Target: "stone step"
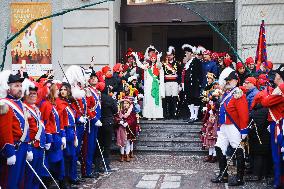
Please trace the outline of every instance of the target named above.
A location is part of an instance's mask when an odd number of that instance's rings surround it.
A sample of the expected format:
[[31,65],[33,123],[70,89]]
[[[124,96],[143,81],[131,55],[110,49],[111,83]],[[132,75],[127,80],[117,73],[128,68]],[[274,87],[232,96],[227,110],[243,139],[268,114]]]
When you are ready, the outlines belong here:
[[203,123],[199,121],[197,122],[191,123],[187,123],[187,121],[179,120],[155,120],[157,121],[150,120],[152,121],[146,120],[140,120],[140,124],[152,124],[157,125],[161,124],[170,125],[200,125]]
[[153,153],[157,152],[170,153],[170,152],[177,153],[207,153],[207,151],[205,150],[203,150],[199,147],[192,147],[178,148],[178,149],[174,147],[165,148],[163,147],[156,147],[140,146],[136,146],[136,147],[135,151],[142,152],[153,152]]
[[201,129],[178,129],[174,128],[162,129],[153,129],[143,128],[142,126],[141,130],[141,134],[142,132],[147,133],[159,133],[157,134],[165,132],[166,133],[199,133]]
[[190,137],[192,138],[188,137],[187,138],[181,137],[174,138],[160,137],[161,136],[157,137],[143,137],[139,136],[138,141],[155,142],[182,142],[180,143],[185,142],[194,142],[192,143],[198,142],[198,143],[202,141],[199,138],[195,137]]
[[180,138],[178,137],[185,138],[199,138],[199,131],[193,132],[162,132],[158,133],[154,132],[147,132],[143,130],[138,137],[140,140],[140,138],[149,137],[157,137],[174,138]]
[[187,141],[189,142],[182,141],[184,142],[176,141],[139,141],[135,144],[138,146],[156,147],[170,148],[173,147],[178,149],[190,147],[202,147],[202,143],[198,141]]
[[152,129],[199,129],[203,126],[199,125],[175,125],[159,124],[141,124],[139,125],[143,128]]

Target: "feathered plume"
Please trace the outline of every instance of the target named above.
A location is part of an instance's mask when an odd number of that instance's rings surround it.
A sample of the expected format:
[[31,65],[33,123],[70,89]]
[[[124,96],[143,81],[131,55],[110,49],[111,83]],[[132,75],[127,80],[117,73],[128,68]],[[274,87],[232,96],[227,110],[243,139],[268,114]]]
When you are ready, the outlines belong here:
[[81,67],[74,65],[70,66],[66,71],[65,74],[67,78],[67,80],[64,76],[63,81],[64,82],[70,82],[68,83],[72,86],[76,86],[78,82],[82,84],[80,85],[85,85],[87,83],[84,71]]
[[168,49],[167,55],[174,54],[175,52],[175,48],[173,46],[169,46]]
[[0,82],[0,98],[5,98],[7,95],[7,90],[9,89],[8,80],[11,73],[11,71],[10,70],[7,70],[0,72],[0,79],[1,77]]
[[27,78],[22,82],[23,97],[25,95],[29,95],[29,88],[35,88],[35,84],[30,80]]
[[202,46],[198,46],[196,50],[196,54],[201,54],[207,50]]

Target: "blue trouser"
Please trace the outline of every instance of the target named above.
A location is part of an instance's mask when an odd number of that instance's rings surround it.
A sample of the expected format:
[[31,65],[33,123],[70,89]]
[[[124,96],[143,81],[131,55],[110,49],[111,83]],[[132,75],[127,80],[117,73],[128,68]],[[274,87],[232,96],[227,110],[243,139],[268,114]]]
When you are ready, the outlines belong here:
[[70,127],[65,127],[66,137],[66,149],[64,149],[64,153],[65,171],[65,176],[71,178],[72,178],[72,171],[73,167],[72,167],[74,162],[77,158],[76,157],[76,148],[74,144],[75,140],[75,127],[72,127],[68,126]]
[[[59,180],[63,180],[65,176],[64,160],[63,155],[62,144],[61,137],[59,133],[55,133],[57,134],[52,134],[53,141],[49,150],[46,151],[46,155],[44,161],[45,165],[54,176],[55,178]],[[42,176],[49,176],[49,175],[46,170],[43,170],[43,172]]]
[[90,123],[91,124],[87,124],[86,131],[84,135],[84,144],[88,144],[87,145],[83,145],[82,150],[82,164],[81,171],[83,176],[87,176],[91,174],[92,172],[92,167],[94,155],[96,148],[96,142],[97,138],[98,128],[95,124],[95,120],[91,120]]
[[16,161],[15,165],[7,165],[7,158],[2,158],[1,161],[1,167],[0,171],[1,175],[1,180],[0,184],[2,188],[16,189],[21,188],[23,187],[24,175],[26,163],[26,158],[28,147],[29,146],[28,143],[21,143],[18,148],[15,152],[16,157]]
[[[32,147],[33,157],[33,161],[29,163],[31,164],[31,165],[34,169],[36,173],[40,176],[42,176],[41,174],[43,163],[43,157],[44,149],[42,148],[38,148]],[[38,189],[40,185],[40,181],[38,179],[35,175],[34,173],[29,166],[26,166],[25,177],[25,188],[28,189]]]
[[277,140],[277,144],[275,141],[275,128],[276,124],[274,122],[270,125],[271,141],[272,155],[274,167],[274,185],[279,186],[281,185],[281,176],[283,176],[284,174],[284,164],[281,153],[281,146],[283,139],[283,135],[281,132],[279,136],[278,134]]
[[78,158],[81,154],[82,140],[83,142],[84,128],[85,124],[77,124],[76,129],[76,133],[78,141],[78,146],[76,148],[76,158],[74,158],[72,162],[71,179],[72,180],[74,181],[75,180],[78,178],[77,169],[77,162]]

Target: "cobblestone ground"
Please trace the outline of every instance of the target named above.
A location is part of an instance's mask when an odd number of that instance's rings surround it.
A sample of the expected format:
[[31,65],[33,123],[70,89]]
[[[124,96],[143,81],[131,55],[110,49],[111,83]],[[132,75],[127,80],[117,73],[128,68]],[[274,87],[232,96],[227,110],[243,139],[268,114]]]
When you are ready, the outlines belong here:
[[[79,188],[118,189],[182,189],[197,189],[201,188],[208,189],[206,188],[214,189],[233,188],[233,187],[229,187],[225,184],[214,184],[209,181],[213,174],[217,174],[217,164],[203,163],[203,157],[199,156],[186,156],[164,155],[136,155],[135,159],[131,162],[118,162],[115,158],[112,162],[111,167],[115,169],[116,171],[107,176],[100,177],[98,180],[89,179]],[[264,189],[268,188],[264,181],[262,182],[247,182],[243,187],[235,187],[234,188],[257,189]],[[235,167],[229,167],[230,171]]]

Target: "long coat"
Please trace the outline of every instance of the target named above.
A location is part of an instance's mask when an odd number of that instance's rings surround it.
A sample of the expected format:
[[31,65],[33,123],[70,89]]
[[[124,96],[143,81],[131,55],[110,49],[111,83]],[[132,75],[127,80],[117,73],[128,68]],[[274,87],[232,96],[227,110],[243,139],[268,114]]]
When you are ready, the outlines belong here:
[[189,97],[195,98],[199,98],[200,96],[200,92],[202,80],[202,63],[196,58],[194,58],[190,64],[188,69],[185,68],[184,71],[184,88],[185,94]]

